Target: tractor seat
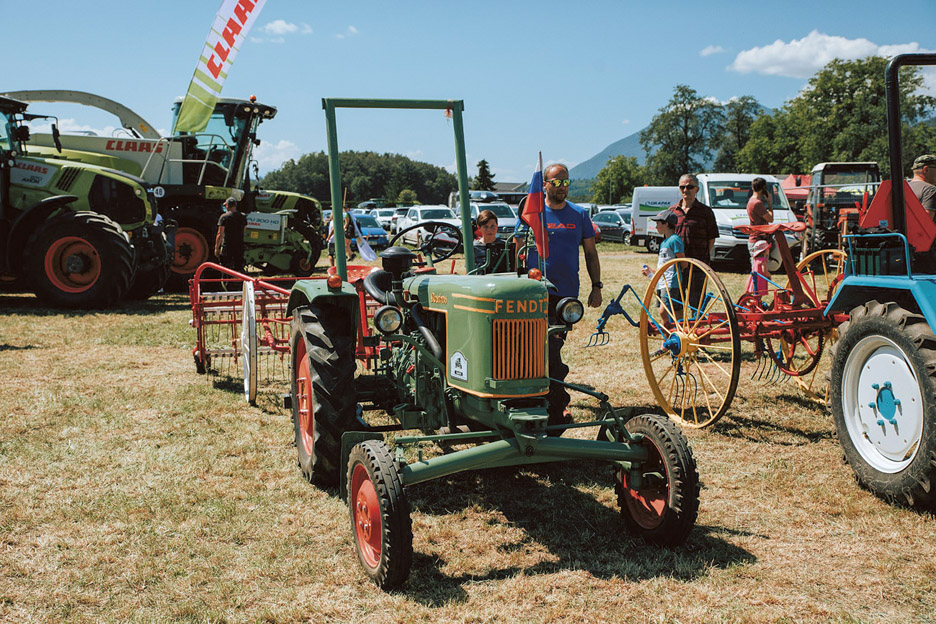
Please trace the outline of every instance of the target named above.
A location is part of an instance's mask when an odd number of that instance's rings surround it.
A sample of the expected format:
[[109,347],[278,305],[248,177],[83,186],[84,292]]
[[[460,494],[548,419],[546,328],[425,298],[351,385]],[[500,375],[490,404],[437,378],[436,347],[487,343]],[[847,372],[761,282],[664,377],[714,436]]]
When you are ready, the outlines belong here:
[[380,269],[376,269],[365,276],[363,283],[364,290],[375,300],[381,304],[386,305],[390,303],[392,287],[392,274],[386,270]]
[[799,221],[784,223],[775,223],[763,225],[745,225],[737,226],[737,230],[747,234],[751,234],[755,233],[762,234],[774,234],[778,231],[802,232],[806,230],[806,223]]

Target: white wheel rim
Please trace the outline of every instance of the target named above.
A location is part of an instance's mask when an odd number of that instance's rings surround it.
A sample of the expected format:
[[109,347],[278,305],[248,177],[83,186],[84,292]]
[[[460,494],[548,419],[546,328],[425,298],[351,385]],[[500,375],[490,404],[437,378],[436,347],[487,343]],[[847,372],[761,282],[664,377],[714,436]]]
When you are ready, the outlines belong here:
[[257,341],[254,288],[252,282],[245,282],[243,288],[243,298],[241,342],[241,348],[243,355],[244,397],[252,405],[256,401],[257,387]]
[[[860,340],[850,352],[844,365],[842,385],[842,407],[849,438],[862,458],[877,471],[885,473],[898,473],[911,463],[919,449],[924,419],[924,403],[919,383],[905,353],[892,341],[880,335],[871,335]],[[888,400],[891,396],[901,403],[895,408],[889,408]],[[885,388],[886,382],[890,382],[890,388]]]

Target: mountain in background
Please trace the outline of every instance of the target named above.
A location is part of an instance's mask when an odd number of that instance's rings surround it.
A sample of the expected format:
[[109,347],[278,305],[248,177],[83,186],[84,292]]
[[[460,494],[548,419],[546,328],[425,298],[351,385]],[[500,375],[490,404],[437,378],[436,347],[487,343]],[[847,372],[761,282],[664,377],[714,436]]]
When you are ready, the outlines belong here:
[[646,155],[640,144],[639,137],[645,128],[607,146],[601,152],[571,168],[569,177],[576,180],[593,180],[602,168],[606,165],[609,158],[620,155],[636,158],[639,165],[643,165],[646,159]]

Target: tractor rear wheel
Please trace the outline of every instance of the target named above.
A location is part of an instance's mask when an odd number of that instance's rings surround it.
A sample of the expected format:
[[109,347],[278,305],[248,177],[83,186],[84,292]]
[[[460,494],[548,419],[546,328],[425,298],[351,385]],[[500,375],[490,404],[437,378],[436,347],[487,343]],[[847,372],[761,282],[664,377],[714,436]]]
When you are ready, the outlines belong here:
[[356,398],[353,385],[356,363],[354,356],[355,340],[354,315],[348,314],[347,309],[336,306],[322,307],[300,307],[293,312],[291,344],[292,366],[293,421],[299,466],[304,477],[312,483],[324,487],[336,487],[340,475],[341,433],[353,429],[356,422]]
[[700,483],[695,461],[686,439],[676,424],[660,416],[647,414],[634,417],[625,424],[627,431],[644,437],[637,443],[648,451],[648,459],[630,470],[617,469],[616,486],[618,501],[628,531],[650,543],[665,546],[676,546],[685,541],[693,526],[698,514]]
[[54,306],[72,308],[102,308],[112,305],[126,294],[134,274],[134,252],[127,236],[113,220],[101,214],[86,212],[66,212],[48,220],[31,237],[24,250],[24,269],[32,289],[42,302]]
[[873,301],[851,310],[850,319],[839,327],[840,339],[832,349],[833,359],[831,374],[831,405],[838,439],[859,483],[884,499],[901,504],[932,508],[936,502],[936,367],[936,337],[923,316],[912,313],[896,304]]
[[211,260],[213,256],[213,237],[207,232],[191,223],[186,224],[180,223],[176,232],[174,257],[166,289],[182,293],[188,289],[188,281],[194,274],[197,268],[204,262]]
[[384,442],[379,440],[370,440],[354,445],[349,454],[348,478],[348,503],[356,551],[367,575],[383,590],[401,585],[408,577],[412,560],[412,530],[409,504],[397,464]]

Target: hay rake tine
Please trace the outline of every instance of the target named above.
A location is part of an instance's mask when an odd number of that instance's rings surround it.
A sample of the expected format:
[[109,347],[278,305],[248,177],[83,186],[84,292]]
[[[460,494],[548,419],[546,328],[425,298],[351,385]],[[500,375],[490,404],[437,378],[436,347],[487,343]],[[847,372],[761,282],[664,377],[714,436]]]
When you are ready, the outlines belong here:
[[618,314],[623,315],[628,322],[634,327],[639,327],[639,323],[634,321],[626,312],[620,302],[623,297],[628,291],[632,292],[640,305],[646,310],[637,293],[630,285],[625,285],[615,299],[608,304],[600,316],[594,333],[590,335],[585,346],[587,348],[597,346],[604,346],[610,342],[610,334],[604,329],[607,322],[610,317]]

